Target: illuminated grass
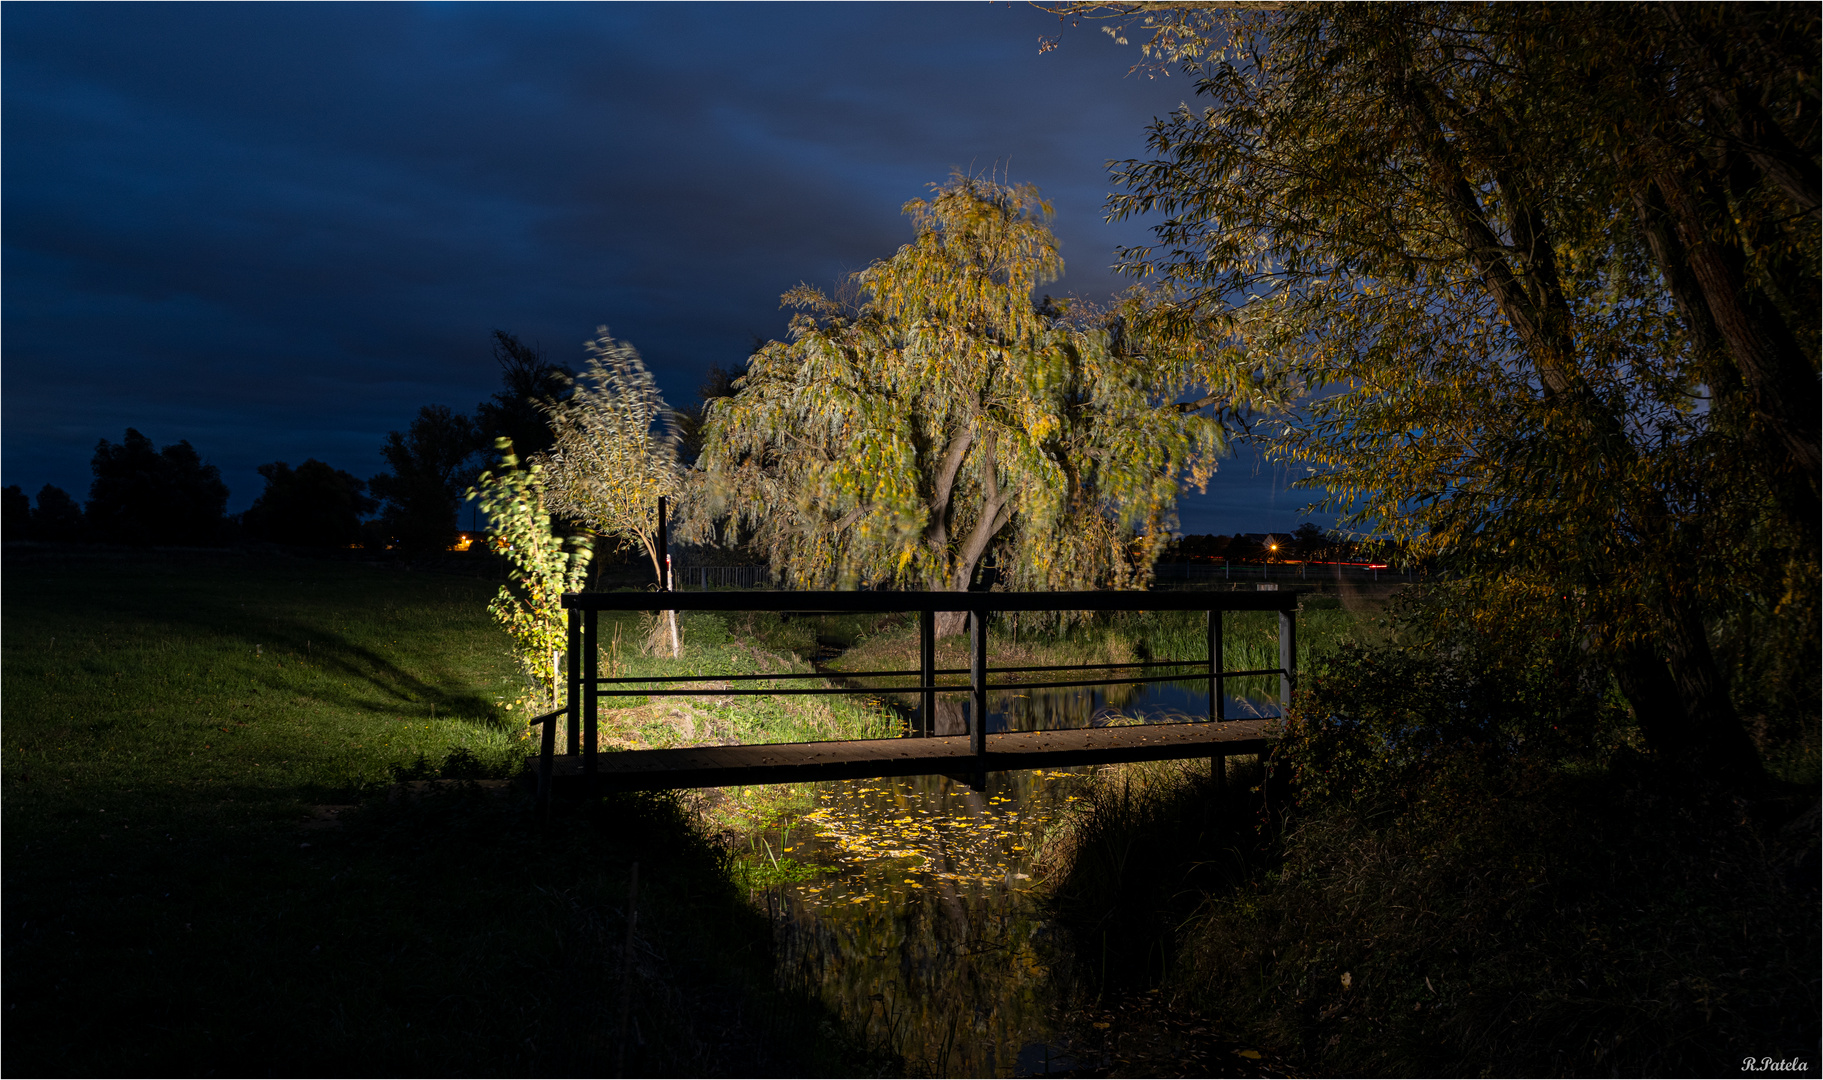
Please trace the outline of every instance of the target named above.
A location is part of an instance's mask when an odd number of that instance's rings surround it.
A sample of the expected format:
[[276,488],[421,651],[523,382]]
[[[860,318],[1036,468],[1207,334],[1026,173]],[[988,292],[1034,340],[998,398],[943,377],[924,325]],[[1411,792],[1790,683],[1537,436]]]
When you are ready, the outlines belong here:
[[484,610],[497,583],[331,562],[217,553],[130,553],[6,549],[3,800],[6,937],[4,1068],[18,1075],[606,1073],[616,1061],[620,962],[629,864],[641,863],[640,936],[628,1070],[702,1075],[730,1053],[757,1069],[795,1075],[854,1073],[863,1067],[833,1058],[817,1012],[772,988],[768,929],[724,871],[724,856],[670,797],[628,797],[536,828],[519,789],[456,787],[388,799],[393,777],[425,760],[434,776],[455,747],[466,770],[505,778],[518,770],[528,747],[493,711],[513,676],[506,642]]

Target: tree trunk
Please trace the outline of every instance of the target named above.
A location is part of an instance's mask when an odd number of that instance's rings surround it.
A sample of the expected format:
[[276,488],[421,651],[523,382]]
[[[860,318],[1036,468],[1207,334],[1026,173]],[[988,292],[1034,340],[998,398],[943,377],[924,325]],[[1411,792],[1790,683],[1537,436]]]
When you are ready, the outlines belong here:
[[1669,669],[1653,642],[1638,642],[1621,650],[1614,660],[1613,669],[1617,681],[1651,750],[1664,759],[1686,765],[1691,757],[1690,723],[1681,698],[1675,689]]
[[1616,679],[1650,748],[1661,758],[1675,765],[1731,782],[1753,784],[1765,778],[1757,752],[1732,705],[1699,619],[1675,603],[1663,614],[1664,630],[1657,640],[1641,641],[1622,650],[1612,665]]
[[1665,604],[1661,616],[1664,628],[1662,636],[1669,668],[1688,721],[1688,740],[1699,770],[1731,781],[1753,783],[1765,779],[1758,751],[1747,734],[1732,703],[1723,674],[1717,666],[1701,618],[1687,605],[1673,600]]
[[964,735],[968,733],[968,707],[966,702],[957,699],[953,695],[938,698],[936,704],[935,719],[932,735],[939,736]]
[[[973,584],[976,572],[993,539],[1005,526],[1011,517],[1010,492],[1003,492],[998,485],[995,433],[990,428],[980,441],[981,469],[984,498],[979,519],[954,556],[950,585],[954,591],[967,592]],[[940,637],[952,636],[966,629],[967,612],[938,612],[935,633]]]
[[968,612],[964,611],[936,612],[934,634],[939,639],[957,635],[966,631]]

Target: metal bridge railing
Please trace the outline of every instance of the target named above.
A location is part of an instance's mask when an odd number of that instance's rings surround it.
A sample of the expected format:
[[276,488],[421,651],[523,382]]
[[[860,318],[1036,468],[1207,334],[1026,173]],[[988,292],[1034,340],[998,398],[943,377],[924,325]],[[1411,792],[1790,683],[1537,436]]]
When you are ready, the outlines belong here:
[[[971,703],[968,737],[979,770],[984,772],[990,739],[985,727],[989,691],[1114,685],[1123,683],[1207,680],[1209,719],[1223,722],[1226,678],[1279,674],[1281,704],[1289,706],[1295,678],[1297,592],[1073,592],[1025,593],[762,591],[758,592],[638,592],[566,594],[561,601],[568,613],[567,704],[532,721],[544,725],[539,768],[540,798],[548,797],[556,747],[556,718],[567,716],[566,754],[581,755],[584,775],[597,775],[598,711],[601,697],[626,696],[665,697],[701,694],[687,684],[714,682],[739,684],[791,680],[823,680],[826,676],[789,673],[744,675],[603,677],[599,669],[598,621],[601,611],[739,611],[810,613],[918,613],[920,625],[920,665],[918,669],[840,673],[844,680],[917,678],[913,686],[776,687],[717,690],[718,694],[738,696],[880,693],[917,693],[921,699],[919,735],[930,735],[937,694],[968,693]],[[986,662],[988,617],[992,612],[1145,611],[1202,611],[1206,613],[1206,656],[1200,660],[1153,661],[1125,664],[989,667]],[[1225,611],[1277,611],[1279,615],[1279,667],[1232,672],[1224,667],[1222,623]],[[940,612],[967,612],[971,662],[967,669],[935,667],[935,615]],[[1058,680],[990,681],[990,675],[1139,670],[1170,668],[1168,673]],[[967,682],[938,680],[967,674]],[[651,684],[686,684],[680,689]]]

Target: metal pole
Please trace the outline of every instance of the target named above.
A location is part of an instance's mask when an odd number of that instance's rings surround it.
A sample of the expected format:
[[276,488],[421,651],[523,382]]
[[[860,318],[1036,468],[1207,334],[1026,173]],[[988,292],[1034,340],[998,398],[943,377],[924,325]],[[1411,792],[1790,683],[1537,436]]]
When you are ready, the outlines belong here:
[[[553,793],[553,782],[552,778],[555,736],[557,717],[546,719],[541,736],[541,747],[536,797],[537,811],[541,819],[548,817]],[[570,722],[574,712],[573,705],[565,717],[566,722]]]
[[1295,610],[1287,608],[1279,611],[1279,645],[1281,674],[1280,697],[1282,713],[1290,708],[1295,678],[1296,635],[1295,624]]
[[1206,661],[1208,672],[1208,720],[1219,721],[1223,719],[1220,689],[1220,674],[1222,669],[1221,650],[1222,618],[1220,610],[1212,609],[1206,613]]
[[[1224,666],[1223,624],[1222,613],[1218,608],[1207,611],[1207,662],[1209,670],[1208,705],[1208,716],[1211,721],[1220,722],[1225,719],[1224,682],[1221,676]],[[1225,784],[1225,755],[1216,754],[1211,757],[1212,778],[1217,792],[1221,792]]]
[[[919,613],[920,633],[920,685],[927,688],[934,686],[935,639],[935,611],[923,611]],[[920,735],[927,737],[934,735],[936,692],[930,688],[921,692],[920,715]]]
[[667,497],[659,496],[657,502],[656,546],[659,582],[659,590],[664,591],[669,589],[669,583],[665,574],[668,549],[667,514]]
[[577,706],[582,697],[583,673],[583,612],[572,608],[568,613],[568,623],[566,664],[567,688],[565,702],[568,710],[565,715],[565,726],[570,735],[566,740],[566,745],[573,744],[581,721],[580,713]]
[[583,709],[584,767],[590,794],[594,794],[594,781],[597,764],[597,713],[599,685],[598,611],[589,610],[584,626],[583,657],[585,676]]
[[976,761],[972,786],[979,790],[985,789],[986,763],[987,692],[986,679],[986,612],[976,611],[970,615],[971,641],[971,679],[972,701],[970,732],[971,751]]

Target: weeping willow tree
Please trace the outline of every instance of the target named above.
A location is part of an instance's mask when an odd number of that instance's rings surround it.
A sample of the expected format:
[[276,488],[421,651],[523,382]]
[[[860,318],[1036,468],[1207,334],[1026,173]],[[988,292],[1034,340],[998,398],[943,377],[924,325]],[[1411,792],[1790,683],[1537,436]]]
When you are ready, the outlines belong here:
[[1283,403],[1273,451],[1310,469],[1308,481],[1349,522],[1453,571],[1463,619],[1517,619],[1537,632],[1574,634],[1606,657],[1649,742],[1672,758],[1747,778],[1758,771],[1711,636],[1738,613],[1816,623],[1818,277],[1816,11],[1794,6],[1573,6],[1431,4],[1114,14],[1149,24],[1151,55],[1184,64],[1207,105],[1159,120],[1151,134],[1152,159],[1118,165],[1114,215],[1163,214],[1155,245],[1125,252],[1126,267],[1154,283],[1157,319],[1185,335],[1218,340]]
[[[904,207],[916,239],[851,277],[846,302],[803,285],[783,297],[795,310],[789,340],[761,347],[733,396],[710,403],[701,463],[714,504],[769,554],[776,572],[801,587],[851,586],[861,582],[966,591],[991,559],[1003,584],[1026,589],[1143,587],[1157,546],[1168,536],[1181,483],[1205,484],[1224,445],[1223,414],[1202,406],[1243,407],[1225,395],[1180,405],[1179,396],[1200,382],[1207,361],[1198,345],[1158,347],[1127,332],[1131,312],[1065,310],[1033,293],[1063,271],[1046,204],[1031,186],[1011,186],[960,174]],[[959,615],[940,621],[945,634],[961,628]]]

